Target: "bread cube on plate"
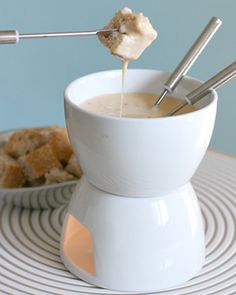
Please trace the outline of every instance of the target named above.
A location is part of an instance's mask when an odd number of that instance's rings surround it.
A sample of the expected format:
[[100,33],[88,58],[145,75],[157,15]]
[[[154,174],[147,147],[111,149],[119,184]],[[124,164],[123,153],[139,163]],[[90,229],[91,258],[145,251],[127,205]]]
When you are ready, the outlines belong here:
[[37,148],[43,144],[44,144],[45,140],[44,136],[38,131],[34,129],[23,129],[12,134],[12,135],[6,143],[4,147],[6,153],[11,156],[15,158],[17,158],[23,156]]
[[29,180],[33,180],[39,178],[43,176],[51,169],[55,167],[59,167],[60,168],[62,166],[60,162],[55,155],[52,149],[50,144],[46,144],[36,149],[20,159],[20,162],[23,167],[24,171],[26,175]]
[[16,188],[20,187],[24,184],[25,180],[25,178],[20,165],[17,163],[18,162],[5,154],[1,151],[0,156],[0,187],[3,188]]

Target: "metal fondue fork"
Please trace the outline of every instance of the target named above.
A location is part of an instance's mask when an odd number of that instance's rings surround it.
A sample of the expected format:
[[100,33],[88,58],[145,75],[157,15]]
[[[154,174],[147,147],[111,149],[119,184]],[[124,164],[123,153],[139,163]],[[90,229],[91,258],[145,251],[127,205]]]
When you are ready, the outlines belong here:
[[192,105],[196,103],[200,100],[205,96],[210,93],[212,89],[216,89],[221,86],[223,85],[236,76],[236,61],[225,68],[210,79],[202,84],[202,85],[185,96],[185,102],[178,105],[178,106],[164,116],[171,116],[180,110],[187,105],[190,104]]
[[189,50],[175,70],[166,82],[164,86],[165,89],[159,97],[157,101],[155,102],[154,106],[159,106],[160,104],[167,94],[172,92],[180,81],[183,76],[184,76],[199,56],[208,43],[214,35],[217,30],[221,26],[222,22],[219,18],[215,17],[212,17],[212,18],[207,25],[201,34]]
[[60,32],[40,33],[21,34],[16,30],[10,30],[0,31],[0,44],[14,44],[18,43],[20,39],[40,38],[57,37],[67,37],[82,36],[86,36],[97,35],[100,33],[111,33],[119,30],[117,29],[98,29],[100,30],[90,31],[85,31],[65,32]]

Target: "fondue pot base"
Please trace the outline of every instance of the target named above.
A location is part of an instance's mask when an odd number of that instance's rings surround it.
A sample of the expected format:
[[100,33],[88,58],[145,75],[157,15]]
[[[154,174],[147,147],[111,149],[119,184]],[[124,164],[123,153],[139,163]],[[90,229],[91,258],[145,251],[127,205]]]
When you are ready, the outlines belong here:
[[61,258],[65,265],[73,274],[89,283],[113,290],[121,291],[144,292],[155,291],[175,286],[188,280],[198,273],[204,262],[205,254],[204,231],[200,209],[196,196],[191,184],[187,184],[166,195],[140,198],[119,196],[107,193],[98,189],[92,185],[83,177],[75,190],[68,208],[68,212],[63,226],[61,242]]

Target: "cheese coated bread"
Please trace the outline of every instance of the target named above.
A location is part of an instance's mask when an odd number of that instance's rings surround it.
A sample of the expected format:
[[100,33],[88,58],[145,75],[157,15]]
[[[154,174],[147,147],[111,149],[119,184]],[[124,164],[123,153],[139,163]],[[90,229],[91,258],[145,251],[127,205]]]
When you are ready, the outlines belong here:
[[117,29],[117,31],[110,33],[99,33],[99,38],[103,45],[110,49],[111,54],[116,55],[127,61],[134,60],[138,58],[143,52],[157,37],[157,33],[150,23],[149,19],[139,12],[133,13],[131,9],[126,7],[121,10],[117,12],[109,23],[103,28],[108,29]]

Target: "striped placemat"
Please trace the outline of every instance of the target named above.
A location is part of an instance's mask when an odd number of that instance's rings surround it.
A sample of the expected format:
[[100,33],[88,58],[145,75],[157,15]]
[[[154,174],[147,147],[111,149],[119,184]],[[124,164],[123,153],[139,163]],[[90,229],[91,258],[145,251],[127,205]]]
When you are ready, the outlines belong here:
[[[60,232],[66,208],[65,206],[55,209],[41,210],[31,210],[14,207],[2,203],[0,217],[0,294],[14,294],[47,295],[52,294],[57,295],[62,294],[67,295],[74,294],[126,294],[128,293],[115,292],[90,285],[76,278],[66,270],[59,257],[59,246]],[[205,158],[193,179],[193,184],[199,198],[205,223],[206,243],[206,262],[201,272],[193,279],[177,288],[155,293],[156,294],[189,295],[199,294],[203,295],[218,294],[226,295],[231,294],[236,294],[236,159],[213,152],[208,152]]]

